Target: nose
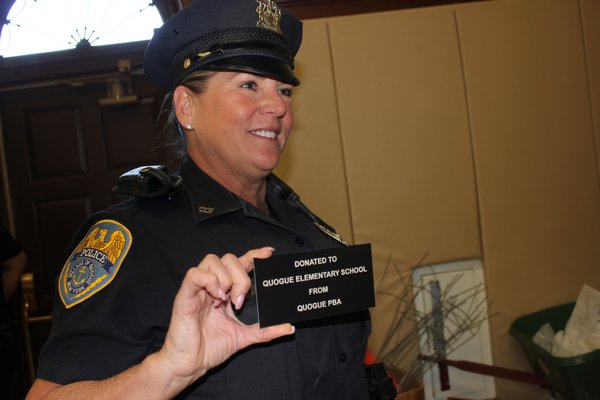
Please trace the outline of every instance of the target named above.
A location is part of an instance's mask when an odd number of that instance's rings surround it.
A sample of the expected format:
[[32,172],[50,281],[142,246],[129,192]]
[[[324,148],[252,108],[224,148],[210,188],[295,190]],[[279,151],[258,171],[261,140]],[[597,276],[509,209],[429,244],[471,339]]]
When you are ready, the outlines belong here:
[[284,98],[282,93],[280,93],[279,89],[275,88],[276,89],[269,90],[265,95],[263,107],[263,112],[266,114],[271,114],[278,118],[282,118],[286,114],[287,110],[287,102]]

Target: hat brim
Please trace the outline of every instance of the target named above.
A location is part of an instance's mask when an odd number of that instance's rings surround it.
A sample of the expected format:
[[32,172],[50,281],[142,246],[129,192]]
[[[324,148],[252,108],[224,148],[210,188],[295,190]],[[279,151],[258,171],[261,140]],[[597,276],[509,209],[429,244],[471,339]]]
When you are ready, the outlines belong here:
[[245,72],[277,80],[295,86],[299,85],[300,82],[289,65],[277,59],[263,56],[254,56],[244,55],[246,56],[233,57],[217,60],[206,65],[199,66],[197,69],[211,70],[216,71],[232,71]]

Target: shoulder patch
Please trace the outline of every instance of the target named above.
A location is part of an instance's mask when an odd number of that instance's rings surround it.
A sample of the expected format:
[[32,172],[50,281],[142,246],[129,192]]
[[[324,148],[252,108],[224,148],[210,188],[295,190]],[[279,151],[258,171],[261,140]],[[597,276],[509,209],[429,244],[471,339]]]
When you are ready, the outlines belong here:
[[121,265],[131,246],[132,236],[129,230],[117,221],[111,220],[101,220],[93,225],[84,238],[72,253],[64,265],[59,278],[58,286],[60,297],[65,307],[69,308],[86,300],[107,286],[115,277]]

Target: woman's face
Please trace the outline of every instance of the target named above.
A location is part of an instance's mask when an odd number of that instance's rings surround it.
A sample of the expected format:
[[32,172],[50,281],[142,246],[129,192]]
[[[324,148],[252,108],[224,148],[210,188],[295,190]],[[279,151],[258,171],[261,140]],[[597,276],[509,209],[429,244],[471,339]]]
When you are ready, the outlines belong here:
[[293,124],[293,116],[291,104],[292,86],[275,80],[246,73],[232,72],[217,72],[207,81],[205,92],[196,95],[188,91],[191,98],[191,112],[193,129],[187,135],[187,149],[192,159],[210,175],[223,182],[254,182],[262,179],[277,166]]

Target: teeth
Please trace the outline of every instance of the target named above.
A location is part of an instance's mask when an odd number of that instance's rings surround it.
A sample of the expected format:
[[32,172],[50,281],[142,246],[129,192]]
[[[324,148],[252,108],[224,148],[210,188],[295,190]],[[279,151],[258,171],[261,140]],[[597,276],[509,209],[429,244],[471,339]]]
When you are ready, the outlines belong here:
[[266,138],[271,138],[271,139],[276,137],[276,132],[270,131],[261,130],[257,131],[252,131],[251,133],[258,136]]

